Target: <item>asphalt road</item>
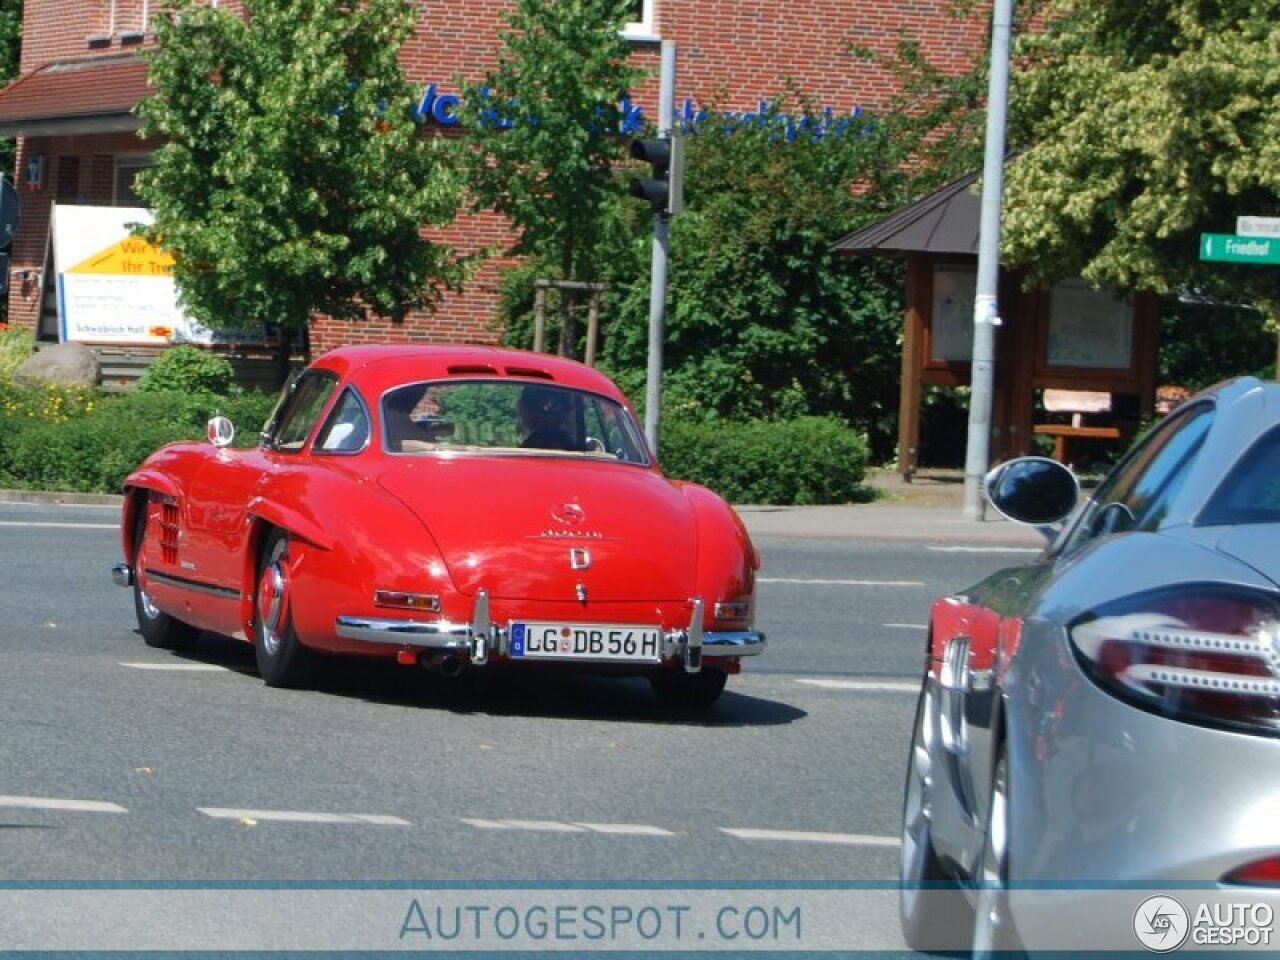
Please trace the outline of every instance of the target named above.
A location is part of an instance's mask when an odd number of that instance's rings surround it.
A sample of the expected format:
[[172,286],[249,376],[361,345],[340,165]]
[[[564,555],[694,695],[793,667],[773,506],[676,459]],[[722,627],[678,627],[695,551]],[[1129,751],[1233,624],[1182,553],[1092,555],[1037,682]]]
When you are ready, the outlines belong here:
[[249,647],[208,635],[186,656],[151,650],[136,633],[130,593],[111,584],[107,569],[119,556],[116,506],[0,503],[0,556],[5,557],[5,584],[0,596],[0,721],[4,778],[0,791],[0,881],[254,882],[258,881],[617,882],[891,882],[896,879],[900,794],[929,600],[1029,555],[1029,546],[994,544],[969,550],[953,542],[763,535],[756,538],[764,560],[757,608],[771,648],[737,677],[711,713],[691,718],[662,713],[644,682],[575,678],[529,685],[435,678],[415,668],[334,660],[312,690],[268,690],[256,677]]

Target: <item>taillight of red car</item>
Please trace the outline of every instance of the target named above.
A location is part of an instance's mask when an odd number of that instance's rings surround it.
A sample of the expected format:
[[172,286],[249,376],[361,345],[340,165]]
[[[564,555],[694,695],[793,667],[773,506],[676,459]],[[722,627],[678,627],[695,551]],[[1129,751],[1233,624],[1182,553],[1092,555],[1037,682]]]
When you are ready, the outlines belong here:
[[1068,632],[1074,649],[1087,672],[1102,688],[1132,703],[1184,721],[1280,735],[1280,612],[1272,596],[1208,586],[1189,586],[1141,595],[1096,611],[1072,624]]

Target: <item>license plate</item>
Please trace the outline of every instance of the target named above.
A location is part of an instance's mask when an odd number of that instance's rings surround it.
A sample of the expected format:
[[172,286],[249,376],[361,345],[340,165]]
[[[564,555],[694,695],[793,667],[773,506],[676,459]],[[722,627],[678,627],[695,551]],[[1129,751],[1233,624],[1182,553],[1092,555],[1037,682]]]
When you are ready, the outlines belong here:
[[572,624],[545,622],[512,622],[510,626],[510,652],[512,657],[526,659],[655,662],[660,661],[662,636],[660,628],[628,625]]

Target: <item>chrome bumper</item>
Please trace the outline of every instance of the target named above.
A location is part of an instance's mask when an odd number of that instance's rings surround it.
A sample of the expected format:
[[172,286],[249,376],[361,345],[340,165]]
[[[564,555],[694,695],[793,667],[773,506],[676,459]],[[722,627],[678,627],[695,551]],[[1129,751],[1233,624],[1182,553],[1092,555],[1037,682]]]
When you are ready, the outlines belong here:
[[[489,599],[486,590],[478,592],[471,622],[427,621],[394,618],[339,616],[335,623],[335,632],[342,639],[420,649],[425,652],[458,656],[466,655],[474,665],[485,665],[491,653],[506,657],[509,651],[507,630],[491,622],[489,615]],[[753,656],[762,653],[766,645],[765,635],[757,631],[704,631],[702,627],[703,602],[695,599],[689,627],[664,633],[662,659],[679,658],[688,673],[699,673],[705,659]]]
[[111,569],[111,575],[113,583],[122,587],[132,587],[134,583],[134,575],[132,570],[128,564],[120,563],[113,565]]

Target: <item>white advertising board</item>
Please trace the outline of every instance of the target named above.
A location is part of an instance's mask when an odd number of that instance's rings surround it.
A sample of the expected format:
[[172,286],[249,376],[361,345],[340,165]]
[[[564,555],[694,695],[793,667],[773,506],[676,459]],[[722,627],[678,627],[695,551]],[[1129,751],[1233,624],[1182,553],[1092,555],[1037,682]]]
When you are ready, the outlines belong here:
[[152,223],[152,213],[145,208],[54,205],[52,219],[51,240],[56,277],[60,340],[92,343],[157,344],[261,341],[261,336],[247,336],[244,331],[213,331],[186,316],[179,305],[171,256],[132,233],[132,225]]

